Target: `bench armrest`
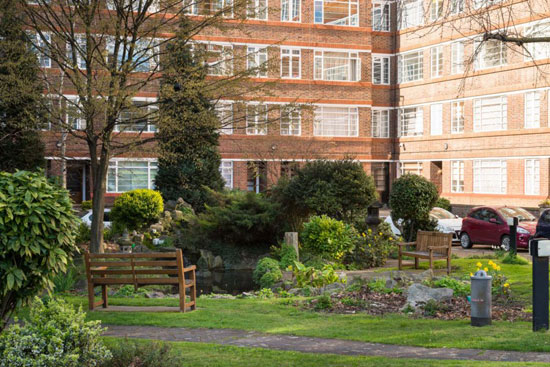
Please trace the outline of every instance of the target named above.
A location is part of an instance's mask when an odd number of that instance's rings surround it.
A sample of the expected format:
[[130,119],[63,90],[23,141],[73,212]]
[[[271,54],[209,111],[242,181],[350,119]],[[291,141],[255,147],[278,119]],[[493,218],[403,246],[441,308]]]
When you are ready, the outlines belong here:
[[397,243],[397,245],[401,247],[406,246],[416,246],[416,242],[403,242],[401,243]]
[[189,271],[196,270],[196,265],[192,265],[188,267],[183,269],[183,272],[187,272]]

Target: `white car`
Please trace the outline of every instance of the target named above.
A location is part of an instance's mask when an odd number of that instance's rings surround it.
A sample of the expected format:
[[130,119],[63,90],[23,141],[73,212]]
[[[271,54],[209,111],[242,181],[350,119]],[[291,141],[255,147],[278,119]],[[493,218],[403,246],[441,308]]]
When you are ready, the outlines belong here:
[[[459,217],[442,208],[436,207],[431,210],[430,215],[431,218],[437,220],[437,225],[436,229],[441,232],[446,233],[453,233],[453,242],[459,242],[459,234],[461,230],[462,224],[462,218]],[[397,236],[400,236],[401,234],[400,230],[396,227],[390,215],[385,220],[385,222],[389,224],[393,233]]]
[[[110,228],[111,226],[110,213],[111,208],[105,208],[104,211],[104,228]],[[89,227],[91,227],[92,217],[92,210],[89,210],[88,212],[81,217],[81,221]]]

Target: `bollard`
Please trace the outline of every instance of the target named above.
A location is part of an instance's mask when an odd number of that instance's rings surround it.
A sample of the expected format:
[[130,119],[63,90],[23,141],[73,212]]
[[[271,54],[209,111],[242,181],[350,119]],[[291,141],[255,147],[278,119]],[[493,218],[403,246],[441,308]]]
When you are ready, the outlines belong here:
[[478,270],[471,278],[471,326],[485,326],[491,324],[491,310],[492,296],[491,292],[492,282],[492,277],[488,275],[484,270]]

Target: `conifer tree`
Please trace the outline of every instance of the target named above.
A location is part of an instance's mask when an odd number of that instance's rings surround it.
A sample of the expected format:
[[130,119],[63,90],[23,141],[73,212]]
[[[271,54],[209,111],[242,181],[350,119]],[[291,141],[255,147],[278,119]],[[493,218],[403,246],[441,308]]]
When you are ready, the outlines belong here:
[[38,130],[41,125],[45,123],[45,115],[42,110],[43,104],[43,87],[38,74],[40,70],[36,55],[31,48],[21,22],[15,0],[0,0],[0,6],[2,10],[0,14],[0,171],[31,170],[44,165],[44,145],[40,138]]
[[175,40],[168,47],[166,64],[163,68],[164,75],[160,93],[158,142],[159,148],[159,169],[156,178],[156,186],[161,192],[165,200],[174,200],[180,197],[192,205],[195,210],[199,211],[203,209],[209,190],[222,190],[223,180],[219,171],[221,161],[218,149],[218,143],[220,123],[211,100],[207,94],[206,82],[207,68],[198,52],[193,53],[189,44],[188,27],[187,21],[183,20]]

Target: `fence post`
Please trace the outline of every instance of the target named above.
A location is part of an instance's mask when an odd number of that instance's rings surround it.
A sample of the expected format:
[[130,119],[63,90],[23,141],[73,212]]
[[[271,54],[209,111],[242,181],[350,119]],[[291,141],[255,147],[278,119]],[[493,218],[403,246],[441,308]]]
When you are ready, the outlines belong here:
[[285,232],[284,240],[286,244],[291,246],[295,249],[297,257],[297,259],[299,259],[299,255],[298,238],[298,233],[296,232]]

